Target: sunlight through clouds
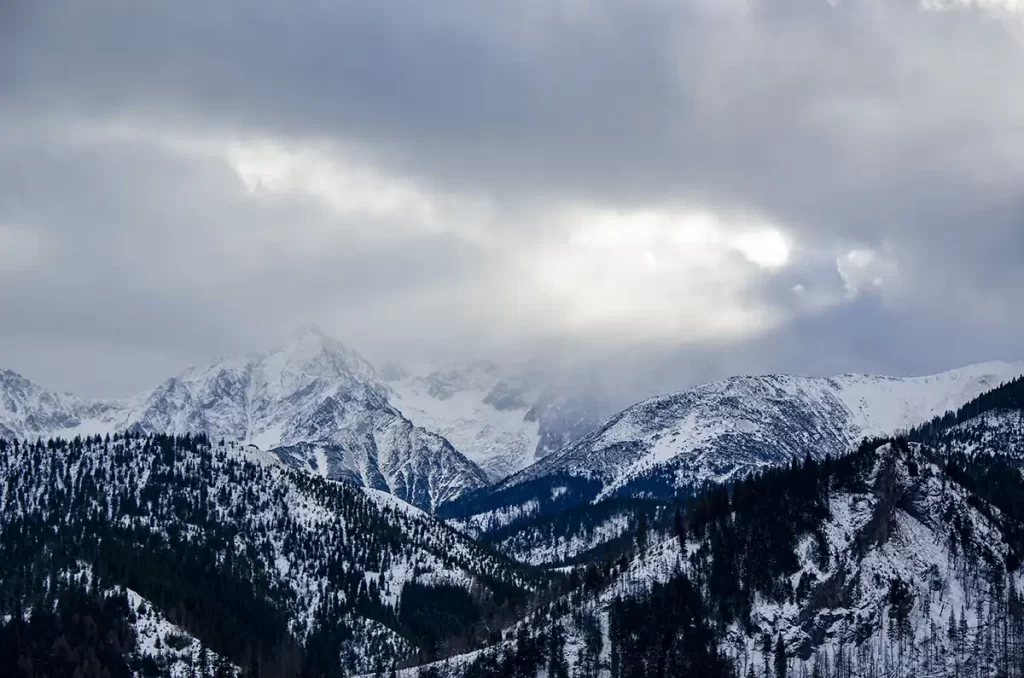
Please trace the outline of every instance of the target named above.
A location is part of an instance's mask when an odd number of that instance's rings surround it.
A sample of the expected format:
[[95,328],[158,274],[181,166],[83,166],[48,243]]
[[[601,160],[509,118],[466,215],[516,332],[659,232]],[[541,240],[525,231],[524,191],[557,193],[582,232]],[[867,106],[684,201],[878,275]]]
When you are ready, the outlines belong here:
[[782,232],[770,227],[760,230],[751,231],[733,236],[729,239],[730,244],[741,253],[750,261],[766,269],[779,269],[785,267],[790,259],[790,248]]
[[837,260],[837,269],[844,283],[847,294],[852,297],[869,290],[880,291],[893,281],[899,272],[894,260],[871,249],[861,248],[851,250]]
[[568,237],[563,244],[551,244],[536,257],[535,274],[540,287],[564,309],[562,320],[573,329],[607,330],[616,326],[628,331],[675,337],[681,341],[701,341],[716,337],[744,336],[773,326],[782,319],[783,310],[758,298],[753,292],[757,278],[787,266],[791,249],[780,230],[747,217],[730,217],[697,208],[689,209],[619,211],[603,209],[576,209],[566,215]]

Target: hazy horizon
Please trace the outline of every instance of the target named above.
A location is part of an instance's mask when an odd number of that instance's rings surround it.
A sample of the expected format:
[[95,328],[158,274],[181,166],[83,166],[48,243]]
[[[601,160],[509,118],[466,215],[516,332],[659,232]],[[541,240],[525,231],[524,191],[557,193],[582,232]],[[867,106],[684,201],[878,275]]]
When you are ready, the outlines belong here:
[[[442,353],[405,359],[389,357],[374,359],[354,345],[324,331],[315,323],[304,323],[279,335],[270,343],[233,354],[216,355],[192,364],[184,365],[130,392],[98,394],[55,386],[38,380],[34,375],[0,364],[0,370],[10,369],[44,388],[89,399],[116,400],[129,398],[149,391],[168,379],[179,376],[195,368],[200,369],[227,361],[259,358],[269,353],[286,348],[288,343],[311,331],[319,332],[353,350],[369,362],[379,373],[384,367],[401,366],[410,376],[421,377],[452,368],[471,369],[476,362],[485,362],[497,367],[501,378],[532,377],[534,386],[561,379],[578,386],[595,377],[604,377],[593,382],[604,388],[606,396],[617,395],[620,402],[607,403],[620,408],[646,398],[678,391],[736,376],[757,376],[771,374],[784,374],[813,377],[827,377],[853,373],[875,376],[908,377],[929,376],[975,365],[995,362],[1024,364],[1024,359],[1008,357],[947,366],[934,371],[909,373],[882,373],[851,370],[814,373],[796,370],[752,371],[723,374],[693,371],[666,372],[666,366],[654,361],[635,360],[625,365],[602,365],[598,358],[560,361],[555,356],[505,354],[498,356],[476,355],[455,357]],[[668,369],[677,367],[670,359]],[[602,375],[601,371],[610,371],[610,375]]]

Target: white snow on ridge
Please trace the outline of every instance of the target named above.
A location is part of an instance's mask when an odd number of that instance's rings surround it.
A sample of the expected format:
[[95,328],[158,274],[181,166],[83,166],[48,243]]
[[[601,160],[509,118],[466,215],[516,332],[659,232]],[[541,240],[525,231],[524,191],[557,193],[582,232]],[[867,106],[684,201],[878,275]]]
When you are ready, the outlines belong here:
[[855,375],[843,375],[832,380],[838,387],[837,395],[853,414],[852,424],[861,438],[886,435],[911,428],[947,411],[955,410],[979,395],[1024,374],[1024,361],[980,363],[930,376],[902,378]]
[[597,545],[606,543],[621,536],[633,528],[630,514],[620,513],[611,516],[590,530],[581,527],[577,532],[566,537],[560,536],[551,541],[539,540],[533,544],[529,534],[517,533],[497,544],[500,551],[510,555],[521,562],[540,567],[570,559],[593,548]]
[[389,508],[403,513],[411,517],[419,519],[426,519],[429,517],[427,513],[391,494],[383,491],[364,487],[361,490],[373,501],[383,508]]
[[[495,407],[489,395],[504,381],[495,366],[475,363],[465,367],[436,371],[426,376],[405,375],[389,384],[395,396],[392,403],[416,425],[438,433],[450,441],[454,447],[478,464],[494,480],[500,479],[533,463],[540,438],[538,421],[527,421],[526,416],[530,408],[526,399],[506,403],[503,408]],[[522,394],[531,397],[537,394]]]
[[609,496],[633,481],[654,474],[673,476],[677,485],[725,482],[744,474],[811,454],[817,456],[845,454],[863,438],[895,434],[955,409],[983,393],[1024,373],[1024,362],[993,362],[974,365],[932,376],[905,378],[859,375],[844,375],[830,378],[771,375],[756,377],[737,377],[642,401],[613,417],[604,427],[507,480],[505,487],[549,475],[565,474],[600,479],[605,485],[598,499]]
[[538,514],[540,507],[539,501],[530,500],[512,507],[476,514],[464,519],[460,518],[450,519],[448,524],[467,535],[475,538],[485,533],[499,529],[520,519],[534,516]]
[[140,396],[122,401],[88,401],[48,391],[11,372],[0,371],[0,437],[73,437],[136,429],[144,433],[185,434],[205,433],[216,443],[222,439],[277,452],[289,464],[324,477],[351,479],[373,487],[388,488],[420,506],[432,508],[487,484],[485,473],[438,434],[413,425],[389,401],[390,390],[381,380],[373,367],[356,353],[314,328],[307,328],[288,341],[263,353],[223,359],[213,364],[184,371]]

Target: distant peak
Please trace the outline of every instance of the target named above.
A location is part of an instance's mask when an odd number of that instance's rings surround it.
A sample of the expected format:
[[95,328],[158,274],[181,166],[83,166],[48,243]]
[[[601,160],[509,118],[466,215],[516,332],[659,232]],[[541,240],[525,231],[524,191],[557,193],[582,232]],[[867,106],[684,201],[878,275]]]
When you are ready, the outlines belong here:
[[341,341],[327,334],[315,324],[300,325],[296,330],[285,336],[284,341],[271,348],[261,359],[264,362],[269,361],[274,364],[302,365],[318,359],[324,358],[341,368],[364,379],[380,380],[374,369],[358,352]]
[[31,384],[32,382],[17,372],[7,369],[0,369],[0,383],[2,383],[24,387]]
[[313,338],[317,338],[322,340],[331,338],[316,324],[314,323],[306,323],[298,326],[291,334],[291,338],[296,339]]
[[312,323],[307,323],[297,327],[292,331],[284,335],[283,340],[271,349],[271,353],[278,352],[293,353],[297,352],[315,355],[325,351],[336,353],[346,353],[347,349],[340,340],[330,336],[317,325]]

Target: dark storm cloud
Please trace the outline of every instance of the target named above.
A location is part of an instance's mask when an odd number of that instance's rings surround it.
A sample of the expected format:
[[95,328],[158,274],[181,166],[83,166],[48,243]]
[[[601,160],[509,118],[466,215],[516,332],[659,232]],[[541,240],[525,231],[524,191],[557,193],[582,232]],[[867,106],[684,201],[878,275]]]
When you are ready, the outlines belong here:
[[[640,353],[645,363],[678,365],[678,382],[742,371],[927,371],[973,360],[1022,356],[1016,297],[1024,287],[1022,205],[1024,198],[1024,101],[1020,20],[996,4],[933,13],[904,0],[835,3],[719,1],[663,2],[369,2],[59,3],[14,1],[0,17],[0,241],[21,254],[3,259],[0,353],[29,368],[54,364],[30,346],[58,339],[152,355],[152,372],[263,343],[260,338],[306,318],[365,347],[399,354],[417,342],[533,348],[585,344],[592,354]],[[785,233],[791,249],[784,267],[757,268],[734,252],[704,271],[705,253],[665,252],[663,218],[639,242],[579,245],[589,219],[569,224],[563,211],[583,205],[603,214],[675,213],[694,207],[724,215],[752,215]],[[280,149],[315,148],[342,164],[297,156],[311,189],[287,183],[270,197],[254,197],[224,148],[263,139]],[[374,171],[369,186],[386,200],[353,207],[323,186],[349,176],[352,158]],[[602,295],[571,291],[603,281],[602,266],[642,311],[628,313],[628,297],[608,300],[608,322],[592,331],[563,318],[601,316]],[[112,380],[82,368],[54,367],[37,377],[78,387]],[[676,298],[684,308],[674,323],[657,320]],[[721,330],[699,331],[715,308],[722,308]],[[119,352],[109,348],[104,366],[112,370]]]

